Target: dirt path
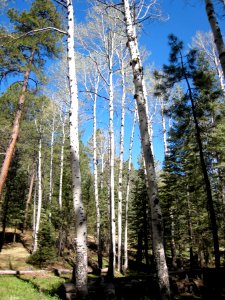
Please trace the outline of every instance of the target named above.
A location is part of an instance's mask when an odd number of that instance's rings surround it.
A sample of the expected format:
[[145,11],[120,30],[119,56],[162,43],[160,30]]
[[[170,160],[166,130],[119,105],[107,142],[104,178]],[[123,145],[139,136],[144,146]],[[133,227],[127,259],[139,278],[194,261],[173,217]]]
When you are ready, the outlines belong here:
[[30,256],[29,252],[23,247],[22,243],[11,243],[5,245],[0,253],[0,269],[4,270],[8,269],[9,270],[27,270],[32,269],[32,266],[26,263],[26,259]]

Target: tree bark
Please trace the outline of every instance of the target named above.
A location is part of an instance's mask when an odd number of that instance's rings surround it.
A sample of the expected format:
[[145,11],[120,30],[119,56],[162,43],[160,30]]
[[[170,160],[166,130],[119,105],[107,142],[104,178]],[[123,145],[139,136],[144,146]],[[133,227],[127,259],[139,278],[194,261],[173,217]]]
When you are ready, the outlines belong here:
[[102,254],[100,225],[100,209],[99,202],[98,183],[98,171],[97,164],[98,166],[97,159],[97,148],[96,135],[97,127],[96,123],[97,119],[96,117],[97,101],[97,89],[99,82],[99,74],[97,80],[97,81],[95,89],[95,94],[93,98],[93,148],[93,156],[94,176],[94,191],[95,195],[96,215],[96,228],[97,246],[98,262],[98,266],[101,270],[102,268]]
[[33,234],[33,251],[31,252],[35,253],[37,251],[38,247],[38,235],[40,224],[41,215],[42,203],[42,139],[41,126],[40,128],[39,135],[40,133],[39,141],[38,160],[38,201],[37,214],[35,224],[35,230]]
[[146,166],[148,181],[148,185],[147,189],[149,198],[149,206],[151,209],[152,231],[153,245],[153,250],[156,263],[159,286],[161,297],[162,300],[170,299],[170,289],[169,278],[163,242],[163,230],[162,215],[158,195],[157,184],[153,157],[151,147],[146,110],[146,100],[144,94],[144,88],[143,69],[140,57],[135,27],[133,23],[130,9],[129,0],[123,0],[124,7],[126,28],[128,40],[128,46],[130,51],[135,90],[135,98],[137,103],[139,119],[139,126],[140,130],[142,147]]
[[224,45],[222,34],[219,25],[217,21],[215,12],[213,4],[214,3],[210,0],[205,0],[205,5],[206,11],[211,28],[214,38],[214,42],[215,42],[219,57],[223,73],[224,79],[225,77],[225,43]]
[[[1,198],[4,186],[7,178],[8,172],[12,159],[16,145],[19,133],[20,126],[22,114],[24,106],[25,98],[25,93],[27,90],[28,83],[31,70],[29,66],[26,71],[24,76],[24,80],[20,97],[19,96],[19,101],[14,121],[13,126],[12,132],[9,145],[8,145],[3,163],[1,170],[0,177],[0,198]],[[34,57],[35,52],[34,48],[31,53],[31,55],[29,59],[29,65],[32,65]]]
[[109,154],[110,160],[110,238],[109,261],[109,267],[108,274],[109,278],[114,276],[116,257],[116,235],[115,204],[114,193],[115,189],[114,184],[114,132],[114,107],[113,102],[114,98],[113,91],[113,49],[114,48],[113,41],[114,37],[112,37],[111,42],[111,53],[110,53],[108,58],[109,76],[109,134],[110,152],[110,156]]
[[125,80],[125,74],[123,58],[120,59],[121,75],[122,94],[121,105],[121,116],[120,137],[120,148],[119,165],[118,186],[118,249],[117,253],[118,257],[118,271],[121,272],[122,258],[122,204],[123,182],[123,165],[124,145],[124,132],[125,112],[125,99],[126,95]]
[[[55,126],[55,110],[53,113],[54,115],[53,114],[52,126],[51,135],[50,152],[50,165],[49,182],[49,219],[51,219],[51,208],[52,202],[53,184],[53,160],[54,144]],[[55,109],[54,107],[53,110]]]
[[62,140],[61,145],[60,162],[60,171],[59,188],[59,196],[58,200],[60,211],[62,211],[62,197],[63,179],[64,161],[64,153],[65,135],[65,120],[63,116],[62,119]]
[[29,209],[30,201],[31,203],[33,189],[36,175],[36,163],[34,163],[33,166],[33,168],[30,181],[30,185],[28,194],[26,203],[24,219],[23,228],[23,230],[26,230],[27,228],[27,222]]
[[[207,209],[209,213],[211,224],[213,238],[214,250],[215,260],[215,264],[216,268],[220,268],[220,254],[219,247],[218,228],[216,218],[213,201],[211,183],[209,178],[206,164],[204,156],[203,147],[198,119],[197,117],[195,105],[191,87],[186,73],[184,70],[183,74],[188,88],[189,96],[191,103],[192,114],[193,116],[195,128],[196,141],[198,145],[199,151],[200,161],[205,185],[207,200]],[[182,53],[180,53],[182,69],[185,70],[184,65]]]
[[131,173],[132,153],[133,143],[134,137],[134,133],[137,117],[137,107],[135,107],[134,118],[133,122],[131,135],[130,139],[129,154],[128,166],[127,179],[126,191],[125,208],[125,219],[124,238],[124,264],[123,269],[124,273],[126,273],[128,268],[128,219],[129,201],[129,197],[131,177]]
[[85,213],[82,199],[81,182],[80,161],[79,156],[79,142],[78,119],[78,94],[76,74],[76,70],[74,44],[74,20],[73,7],[72,0],[67,0],[68,20],[68,38],[67,42],[68,46],[68,70],[69,80],[70,102],[70,141],[71,163],[72,171],[73,193],[73,203],[75,216],[76,236],[76,264],[75,281],[77,293],[80,299],[87,297],[88,292],[87,285],[87,230],[86,217]]

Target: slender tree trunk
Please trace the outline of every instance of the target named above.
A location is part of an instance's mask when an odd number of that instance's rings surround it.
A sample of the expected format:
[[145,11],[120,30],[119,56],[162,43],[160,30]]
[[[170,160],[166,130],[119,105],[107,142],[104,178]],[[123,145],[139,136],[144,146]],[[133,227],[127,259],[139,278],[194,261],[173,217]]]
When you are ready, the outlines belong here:
[[134,118],[133,122],[131,135],[130,139],[129,154],[128,166],[127,179],[126,191],[125,208],[125,219],[124,238],[124,264],[123,269],[124,273],[126,273],[128,268],[128,218],[129,202],[129,198],[131,177],[131,173],[132,153],[133,143],[134,137],[134,133],[137,117],[137,107],[135,107]]
[[65,136],[65,118],[61,116],[62,130],[61,152],[60,155],[60,170],[59,189],[59,194],[58,201],[60,213],[60,222],[59,237],[59,241],[58,252],[60,256],[62,256],[63,248],[63,234],[64,236],[63,224],[62,207],[63,207],[62,202],[62,198],[63,180],[64,162],[64,154]]
[[120,140],[120,150],[119,165],[118,186],[118,253],[118,271],[120,272],[122,271],[121,267],[122,259],[122,203],[123,183],[123,165],[124,145],[124,131],[125,111],[125,99],[126,95],[125,82],[125,76],[124,63],[122,59],[121,60],[121,69],[122,89],[121,110],[121,119]]
[[[20,126],[22,114],[24,106],[25,98],[25,93],[27,90],[28,83],[31,70],[29,67],[25,72],[24,79],[22,90],[19,99],[19,101],[14,121],[13,126],[12,132],[9,145],[8,145],[3,163],[1,170],[0,177],[0,199],[1,197],[8,173],[8,172],[12,159],[16,145],[19,133]],[[35,50],[32,50],[31,55],[29,59],[29,64],[32,65],[34,56]]]
[[[35,186],[33,200],[33,220],[32,225],[33,235],[33,239],[34,241],[34,236],[36,225],[36,203],[37,189],[37,185],[35,182]],[[37,177],[37,174],[36,175]]]
[[[216,268],[220,268],[220,255],[219,246],[218,229],[214,207],[212,193],[211,184],[209,178],[207,169],[204,156],[203,147],[200,131],[200,129],[196,113],[195,105],[191,87],[189,83],[189,81],[185,72],[183,73],[184,77],[188,87],[189,95],[191,103],[192,114],[194,119],[196,140],[198,145],[201,165],[205,185],[207,200],[207,209],[209,213],[211,224],[213,239],[214,248],[215,262]],[[181,52],[181,62],[183,70],[184,70],[184,64],[182,54]]]
[[37,214],[36,218],[34,235],[33,248],[33,253],[35,253],[37,251],[38,247],[38,235],[40,224],[41,215],[42,203],[42,146],[41,127],[40,129],[39,145],[38,156],[38,201]]
[[213,4],[214,3],[210,0],[205,0],[205,3],[206,11],[211,28],[218,53],[223,73],[224,79],[225,77],[225,43],[224,45],[222,34],[219,25],[217,21],[215,12]]
[[109,111],[109,129],[110,151],[110,238],[109,261],[108,277],[113,277],[114,275],[116,259],[116,237],[115,210],[114,189],[115,191],[114,184],[114,126],[113,121],[114,117],[113,92],[113,69],[112,71],[113,63],[113,37],[112,39],[111,52],[112,52],[109,56]]
[[60,172],[59,189],[59,196],[58,200],[60,211],[62,211],[62,196],[63,180],[64,163],[64,153],[65,137],[65,121],[63,117],[62,122],[62,140],[61,145],[60,162]]
[[75,276],[76,282],[75,282],[78,295],[81,299],[86,297],[88,293],[87,284],[87,230],[86,217],[85,213],[82,199],[81,182],[80,161],[79,154],[79,142],[78,119],[78,95],[76,74],[76,70],[74,44],[74,20],[73,7],[72,0],[67,0],[68,18],[68,63],[69,79],[70,101],[70,141],[71,163],[72,171],[73,193],[73,201],[75,217],[76,235],[76,271]]
[[93,100],[94,101],[93,106],[93,156],[94,176],[94,191],[95,195],[96,215],[96,230],[97,244],[98,262],[98,266],[101,270],[102,268],[102,256],[100,228],[100,209],[99,202],[98,183],[98,171],[97,164],[98,166],[97,159],[97,150],[96,133],[97,129],[96,122],[97,121],[96,116],[97,96],[97,88],[99,81],[99,76],[98,76],[95,93]]
[[36,163],[33,164],[33,169],[32,171],[30,183],[29,190],[26,203],[25,210],[25,214],[24,218],[23,229],[26,230],[27,228],[27,222],[28,218],[29,206],[31,202],[33,190],[35,180],[36,172]]
[[128,46],[130,51],[135,90],[135,98],[137,103],[139,118],[139,123],[142,147],[146,166],[148,181],[148,185],[147,189],[149,198],[149,206],[151,210],[152,230],[153,246],[153,250],[156,263],[161,299],[165,300],[170,298],[170,289],[169,278],[163,242],[163,230],[162,215],[158,196],[157,183],[154,164],[154,161],[151,149],[150,137],[148,131],[148,124],[146,110],[146,100],[144,96],[144,89],[143,68],[141,62],[138,46],[138,44],[135,27],[134,27],[131,15],[129,0],[123,0],[125,16],[125,20],[128,40]]
[[55,111],[54,114],[52,122],[51,142],[50,145],[50,165],[49,182],[49,219],[51,219],[51,210],[52,202],[53,184],[53,158],[54,144],[55,126]]
[[190,262],[190,268],[193,268],[194,263],[193,246],[193,231],[192,226],[191,211],[190,202],[189,197],[190,199],[190,194],[188,190],[188,186],[187,188],[187,207],[188,223],[188,227],[189,243],[190,244],[189,247],[190,258],[189,256]]
[[[173,209],[171,206],[169,209],[170,228],[171,239],[170,244],[171,248],[172,264],[172,265],[175,269],[177,266],[176,259],[177,261],[176,251],[175,232],[175,225],[174,220]],[[163,98],[160,99],[161,113],[162,122],[163,136],[164,154],[164,160],[166,161],[168,154],[167,136],[166,123],[165,115],[164,100]]]

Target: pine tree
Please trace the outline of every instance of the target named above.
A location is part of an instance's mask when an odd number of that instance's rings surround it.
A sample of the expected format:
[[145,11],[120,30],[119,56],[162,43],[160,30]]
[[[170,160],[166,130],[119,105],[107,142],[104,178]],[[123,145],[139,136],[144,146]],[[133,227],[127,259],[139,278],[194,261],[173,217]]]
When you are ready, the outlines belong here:
[[46,1],[36,0],[31,7],[30,12],[25,12],[20,13],[11,8],[8,13],[11,22],[14,24],[14,31],[10,34],[4,31],[1,34],[0,38],[1,42],[0,53],[0,61],[1,65],[0,72],[0,77],[3,78],[11,74],[23,76],[23,83],[17,109],[14,120],[13,125],[10,142],[7,148],[4,161],[1,169],[0,180],[0,196],[1,196],[9,168],[16,145],[19,133],[20,126],[25,99],[31,74],[41,75],[41,72],[45,62],[43,58],[57,56],[60,51],[58,44],[59,38],[59,34],[54,31],[41,31],[35,35],[30,33],[30,32],[48,27],[48,26],[59,27],[60,25],[60,19],[55,7],[50,0]]
[[[218,241],[218,229],[213,201],[213,197],[210,179],[207,167],[207,162],[202,135],[202,130],[203,130],[201,118],[206,118],[208,122],[211,116],[210,103],[211,102],[219,97],[220,92],[215,85],[212,74],[205,63],[200,59],[198,63],[196,50],[191,50],[186,56],[186,62],[182,52],[183,48],[183,43],[178,40],[175,36],[171,35],[169,38],[169,45],[171,46],[170,61],[171,64],[163,67],[163,69],[165,76],[161,76],[162,82],[159,86],[165,93],[167,89],[172,87],[175,83],[183,81],[186,83],[187,89],[187,94],[183,96],[183,101],[179,108],[183,115],[189,115],[189,119],[193,117],[193,126],[195,134],[196,142],[198,149],[203,178],[204,178],[205,189],[207,200],[207,207],[209,212],[214,244],[215,260],[216,267],[220,267],[219,239]],[[183,125],[185,129],[187,125],[183,117]],[[202,102],[203,107],[197,103]]]

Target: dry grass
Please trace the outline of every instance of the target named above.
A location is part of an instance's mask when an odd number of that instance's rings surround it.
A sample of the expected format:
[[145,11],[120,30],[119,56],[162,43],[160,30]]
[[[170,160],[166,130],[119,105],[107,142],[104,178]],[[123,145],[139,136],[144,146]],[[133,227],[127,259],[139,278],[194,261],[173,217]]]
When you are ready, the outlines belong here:
[[11,243],[4,246],[1,253],[0,254],[0,269],[23,270],[31,269],[31,265],[27,264],[26,260],[29,256],[29,252],[25,249],[21,243]]

